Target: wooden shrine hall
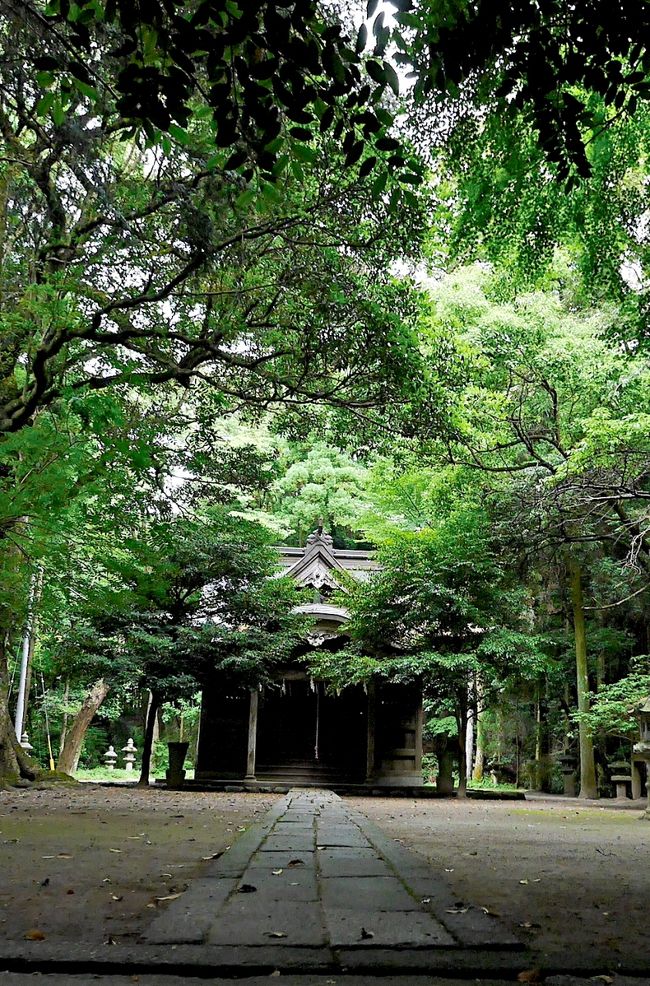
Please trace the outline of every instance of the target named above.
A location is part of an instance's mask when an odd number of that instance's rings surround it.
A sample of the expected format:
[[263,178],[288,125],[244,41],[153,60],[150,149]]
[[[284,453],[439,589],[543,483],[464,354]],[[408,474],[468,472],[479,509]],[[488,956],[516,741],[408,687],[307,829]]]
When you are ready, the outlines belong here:
[[305,548],[279,548],[281,564],[300,586],[313,590],[314,601],[298,608],[315,620],[304,646],[291,665],[276,671],[274,684],[247,692],[224,687],[223,678],[204,689],[195,781],[237,783],[253,788],[261,784],[335,787],[352,785],[413,787],[422,785],[422,697],[419,688],[381,683],[346,688],[338,695],[328,694],[324,683],[308,675],[306,653],[324,646],[334,652],[346,642],[347,609],[329,601],[333,592],[342,588],[342,573],[360,580],[370,578],[377,567],[369,552],[334,548],[332,538],[320,530],[309,536]]

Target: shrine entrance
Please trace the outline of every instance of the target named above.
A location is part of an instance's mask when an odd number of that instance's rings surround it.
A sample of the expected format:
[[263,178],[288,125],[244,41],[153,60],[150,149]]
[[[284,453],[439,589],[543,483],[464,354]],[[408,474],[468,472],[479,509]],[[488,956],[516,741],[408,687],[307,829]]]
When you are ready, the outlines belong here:
[[367,724],[367,697],[362,688],[348,688],[340,696],[328,695],[322,683],[310,679],[302,672],[286,678],[275,687],[266,687],[260,697],[257,730],[258,763],[256,769],[256,777],[292,776],[296,781],[333,780],[364,782],[366,770]]

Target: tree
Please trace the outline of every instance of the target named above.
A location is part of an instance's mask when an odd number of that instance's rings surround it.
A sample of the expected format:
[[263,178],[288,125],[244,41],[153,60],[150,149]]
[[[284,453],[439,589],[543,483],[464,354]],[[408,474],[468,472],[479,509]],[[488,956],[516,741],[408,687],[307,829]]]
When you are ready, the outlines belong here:
[[270,506],[274,514],[303,545],[306,538],[317,526],[323,526],[329,533],[336,535],[339,529],[356,530],[361,515],[368,505],[364,490],[365,471],[363,466],[344,453],[317,440],[305,450],[304,446],[292,449],[286,469],[275,481],[270,488]]
[[[434,290],[434,333],[454,333],[467,377],[459,396],[456,433],[447,441],[446,460],[493,477],[505,528],[519,530],[520,549],[531,555],[542,550],[560,552],[575,638],[577,695],[579,711],[587,713],[589,691],[583,589],[585,566],[593,562],[594,545],[610,553],[619,563],[624,581],[626,569],[632,572],[633,594],[646,589],[649,557],[643,532],[647,513],[648,419],[647,391],[648,365],[644,357],[611,348],[604,337],[615,311],[571,308],[559,294],[529,294],[508,305],[491,299],[487,273],[478,271],[459,274]],[[580,719],[582,795],[596,797],[595,764],[585,716]],[[506,486],[499,486],[498,477],[508,477]]]
[[[561,0],[551,0],[543,5],[527,0],[497,8],[489,3],[469,3],[459,0],[443,8],[426,0],[419,0],[408,10],[395,14],[401,33],[396,33],[400,60],[415,67],[414,101],[423,108],[420,120],[434,132],[441,112],[447,111],[448,127],[468,119],[487,120],[489,126],[498,120],[506,132],[518,118],[525,118],[547,160],[558,167],[560,177],[589,174],[589,163],[586,147],[593,134],[607,128],[615,118],[634,113],[638,102],[648,100],[650,65],[646,42],[650,20],[647,10],[631,0],[612,5],[603,0],[581,0],[568,6]],[[432,103],[439,113],[431,114]]]
[[461,794],[466,787],[465,756],[469,685],[480,674],[485,692],[497,692],[508,678],[536,676],[547,662],[543,642],[528,619],[527,592],[506,557],[499,557],[489,518],[472,483],[450,473],[439,479],[438,490],[445,490],[446,505],[439,498],[436,513],[430,510],[427,523],[415,529],[397,525],[395,518],[374,525],[373,536],[381,541],[378,557],[382,570],[371,579],[351,588],[348,601],[351,611],[349,628],[355,646],[343,655],[315,657],[314,667],[337,687],[377,677],[393,681],[419,681],[436,717],[455,716]]
[[[398,94],[399,82],[393,65],[385,57],[389,31],[376,23],[371,50],[366,26],[353,41],[331,8],[324,10],[316,0],[296,0],[280,5],[264,0],[249,0],[245,3],[183,0],[177,3],[140,2],[136,10],[128,0],[119,0],[100,9],[90,0],[72,5],[68,0],[32,1],[20,4],[3,3],[7,31],[21,31],[34,38],[24,68],[46,91],[47,111],[61,118],[74,114],[74,102],[83,96],[86,112],[101,113],[114,129],[135,132],[141,127],[151,143],[169,146],[173,139],[183,146],[196,119],[210,121],[213,168],[240,169],[247,180],[258,170],[270,182],[279,181],[285,154],[297,162],[311,159],[310,143],[316,133],[331,133],[344,144],[346,168],[356,164],[365,148],[394,152],[389,167],[402,169],[408,162],[398,153],[399,143],[386,133],[394,118],[382,105],[385,90]],[[377,164],[377,156],[366,156],[366,174]],[[411,167],[404,169],[408,182],[418,178]]]
[[142,760],[142,783],[148,783],[153,721],[163,702],[193,695],[216,672],[250,688],[265,680],[270,667],[294,648],[303,620],[291,613],[298,599],[292,581],[273,577],[277,561],[268,532],[258,524],[233,515],[227,506],[214,507],[193,516],[156,523],[108,561],[112,583],[87,618],[81,634],[71,634],[69,660],[76,660],[86,676],[101,671],[109,682],[129,681],[151,692]]

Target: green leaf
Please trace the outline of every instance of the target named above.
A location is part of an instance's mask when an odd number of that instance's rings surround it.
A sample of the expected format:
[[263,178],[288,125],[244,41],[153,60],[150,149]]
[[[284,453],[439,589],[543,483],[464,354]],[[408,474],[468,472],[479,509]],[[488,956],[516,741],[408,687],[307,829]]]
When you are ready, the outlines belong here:
[[173,123],[168,127],[170,135],[176,139],[179,144],[186,145],[190,142],[190,137],[187,130]]
[[303,143],[293,142],[292,145],[292,151],[295,157],[306,163],[314,164],[318,157],[318,153],[316,149]]
[[52,108],[52,117],[53,121],[56,126],[61,126],[66,118],[66,114],[60,99],[57,98],[54,102]]
[[256,196],[256,191],[252,188],[248,188],[237,197],[235,201],[235,206],[240,209],[245,209],[253,202]]

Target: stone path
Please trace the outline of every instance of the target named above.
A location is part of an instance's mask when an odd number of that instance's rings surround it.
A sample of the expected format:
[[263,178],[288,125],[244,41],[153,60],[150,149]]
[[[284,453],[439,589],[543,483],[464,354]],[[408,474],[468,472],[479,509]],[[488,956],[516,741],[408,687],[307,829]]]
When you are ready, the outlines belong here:
[[247,832],[150,927],[146,940],[149,946],[175,946],[187,955],[192,945],[204,958],[209,955],[220,968],[313,972],[329,970],[364,971],[430,971],[436,967],[483,967],[495,968],[521,968],[520,943],[485,911],[454,900],[443,880],[431,870],[425,860],[384,836],[366,817],[349,809],[334,793],[294,791],[272,808],[263,821]]
[[[0,944],[0,986],[23,986],[42,979],[45,986],[129,986],[175,986],[208,980],[216,986],[227,986],[235,980],[243,986],[261,986],[275,976],[286,986],[457,986],[471,982],[483,986],[507,986],[532,964],[519,942],[491,914],[453,898],[442,876],[431,869],[425,860],[384,835],[367,818],[330,793],[294,791],[278,803],[228,851],[207,865],[202,876],[151,925],[143,943],[106,947],[40,943],[38,954],[25,942],[14,948]],[[557,974],[537,978],[548,986],[587,986],[594,978]],[[648,977],[607,976],[613,986],[650,986]]]

